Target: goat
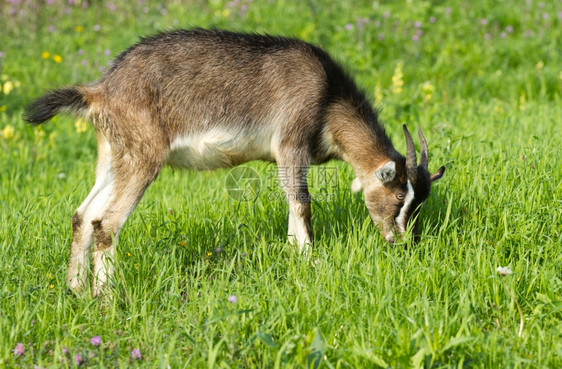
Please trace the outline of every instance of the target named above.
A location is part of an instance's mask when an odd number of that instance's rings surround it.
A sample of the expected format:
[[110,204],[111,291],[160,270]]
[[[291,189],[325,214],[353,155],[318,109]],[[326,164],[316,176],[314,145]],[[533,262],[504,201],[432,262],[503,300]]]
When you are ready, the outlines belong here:
[[351,165],[357,177],[352,186],[354,190],[364,189],[365,203],[372,219],[387,241],[394,242],[396,235],[405,234],[409,220],[417,221],[416,212],[429,194],[431,183],[444,175],[444,166],[431,176],[428,171],[428,149],[424,136],[418,126],[422,157],[418,165],[413,141],[405,125],[403,129],[407,145],[406,158],[396,151],[365,95],[342,68],[321,48],[296,39],[198,28],[172,31],[145,38],[119,55],[100,81],[90,86],[76,86],[52,90],[27,106],[23,118],[34,126],[43,123],[60,112],[68,112],[90,121],[97,131],[98,157],[94,187],[72,217],[73,237],[66,281],[70,289],[80,291],[86,285],[91,245],[93,241],[93,293],[98,296],[113,272],[112,258],[120,230],[148,187],[164,165],[200,170],[230,167],[253,160],[275,161],[289,179],[282,184],[289,206],[288,236],[305,253],[312,240],[310,196],[305,173],[311,164],[320,164],[332,159],[344,160]]

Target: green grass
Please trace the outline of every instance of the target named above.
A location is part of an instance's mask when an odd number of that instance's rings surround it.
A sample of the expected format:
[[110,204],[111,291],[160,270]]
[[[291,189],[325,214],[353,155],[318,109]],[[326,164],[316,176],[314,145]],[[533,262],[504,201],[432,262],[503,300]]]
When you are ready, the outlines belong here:
[[[0,3],[0,84],[0,293],[0,367],[74,367],[74,355],[81,355],[87,367],[289,368],[300,367],[347,368],[379,367],[404,368],[562,368],[562,76],[560,3],[556,1],[503,3],[492,2],[417,2],[241,1],[232,9],[223,1],[170,1],[157,5],[152,2],[96,1],[87,9],[68,7],[62,0],[50,5],[42,2]],[[255,201],[239,203],[228,196],[224,184],[228,170],[201,173],[164,170],[146,194],[120,234],[112,302],[68,294],[64,283],[71,236],[71,216],[93,185],[96,149],[93,128],[77,133],[74,119],[60,115],[55,122],[33,130],[20,119],[24,105],[49,88],[93,81],[113,57],[143,36],[171,27],[216,26],[230,29],[293,35],[323,46],[352,71],[361,86],[378,98],[382,119],[399,151],[406,151],[400,124],[422,125],[430,146],[430,170],[446,165],[446,175],[435,186],[421,214],[422,241],[405,249],[387,245],[369,220],[361,195],[350,194],[352,171],[345,163],[331,162],[324,167],[337,168],[337,181],[328,188],[313,186],[315,196],[328,192],[330,200],[313,202],[314,263],[304,260],[286,240],[287,209],[267,163],[250,163],[262,179],[262,191]],[[401,93],[392,78],[399,63],[403,73]],[[502,278],[495,269],[507,265],[514,273]],[[23,342],[26,354],[17,357],[12,350]],[[421,21],[422,38],[415,42],[416,21]],[[104,342],[98,348],[88,342],[96,334]],[[133,348],[140,348],[142,360],[130,359]],[[357,18],[370,18],[362,29]],[[520,304],[524,327],[520,338]],[[232,294],[238,302],[227,302]]]

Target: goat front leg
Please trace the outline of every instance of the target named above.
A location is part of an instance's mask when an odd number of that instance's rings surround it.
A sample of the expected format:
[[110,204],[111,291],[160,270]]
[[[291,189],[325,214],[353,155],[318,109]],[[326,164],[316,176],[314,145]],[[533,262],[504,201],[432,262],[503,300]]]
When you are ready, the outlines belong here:
[[311,209],[310,204],[311,200],[307,184],[306,175],[308,167],[304,165],[291,165],[281,164],[279,167],[279,178],[287,199],[289,209],[288,236],[289,242],[296,242],[299,247],[301,253],[307,254],[313,239],[311,224]]

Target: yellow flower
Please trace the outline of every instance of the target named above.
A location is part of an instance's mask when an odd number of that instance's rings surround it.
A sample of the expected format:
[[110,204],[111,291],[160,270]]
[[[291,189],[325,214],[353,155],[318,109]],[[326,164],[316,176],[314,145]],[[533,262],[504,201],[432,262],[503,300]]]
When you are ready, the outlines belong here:
[[423,98],[424,102],[431,100],[434,89],[434,86],[428,81],[427,81],[422,84],[422,90]]
[[75,122],[75,124],[76,132],[79,133],[85,132],[86,131],[88,127],[87,122],[80,118]]
[[536,69],[538,70],[542,70],[544,66],[544,62],[542,60],[540,61],[536,64]]
[[432,93],[434,90],[434,86],[430,83],[432,82],[427,81],[422,84],[422,91],[425,93]]
[[3,89],[3,93],[6,95],[7,95],[13,90],[14,86],[14,84],[10,81],[8,81],[4,83]]
[[222,12],[222,16],[225,18],[227,18],[230,14],[230,10],[228,9],[224,9]]
[[129,258],[131,255],[131,253],[129,252],[127,254]]
[[49,288],[52,289],[54,289],[54,284],[50,284]]
[[305,39],[305,40],[309,38],[310,36],[310,35],[314,34],[315,30],[315,24],[313,23],[308,23],[303,29],[300,33],[300,38]]
[[76,32],[82,32],[84,28],[81,26],[76,26],[75,29]]
[[519,100],[519,109],[522,111],[526,109],[526,98],[525,93],[521,93]]
[[45,131],[39,127],[35,130],[34,129],[34,133],[37,138],[41,138],[45,136]]
[[383,99],[383,96],[382,89],[379,85],[374,91],[375,104],[381,104]]
[[392,90],[395,94],[399,94],[402,92],[402,88],[404,83],[403,81],[402,64],[398,64],[396,68],[392,77]]
[[1,107],[0,105],[0,112],[4,112],[7,108],[6,105],[2,105]]
[[48,59],[50,57],[50,53],[46,51],[43,51],[41,55],[43,59]]
[[54,55],[53,58],[53,60],[57,63],[58,63],[62,62],[62,58],[61,56],[57,54],[58,55]]
[[2,135],[3,135],[5,139],[9,140],[13,138],[14,136],[14,129],[11,125],[7,125],[2,131]]

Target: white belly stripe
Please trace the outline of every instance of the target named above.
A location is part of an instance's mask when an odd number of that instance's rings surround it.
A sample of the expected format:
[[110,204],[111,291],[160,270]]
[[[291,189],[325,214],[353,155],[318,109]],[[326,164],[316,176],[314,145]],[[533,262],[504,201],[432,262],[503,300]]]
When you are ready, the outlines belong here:
[[241,157],[246,161],[259,159],[268,160],[273,160],[273,144],[275,137],[273,129],[256,129],[251,132],[247,132],[242,129],[234,129],[228,130],[221,128],[213,128],[203,132],[189,134],[178,137],[171,142],[168,161],[172,166],[199,170],[211,170],[223,167],[230,167],[233,162],[239,162]]

